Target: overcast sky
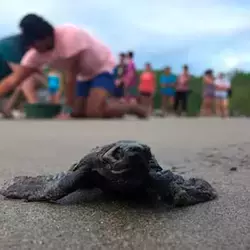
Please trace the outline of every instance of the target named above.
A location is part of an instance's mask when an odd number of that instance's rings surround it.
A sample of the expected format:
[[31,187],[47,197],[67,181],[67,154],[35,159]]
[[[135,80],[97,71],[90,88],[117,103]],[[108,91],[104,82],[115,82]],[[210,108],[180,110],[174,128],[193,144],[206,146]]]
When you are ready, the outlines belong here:
[[177,0],[173,1],[167,0],[84,0],[44,0],[40,1],[28,0],[1,0],[0,5],[1,14],[0,19],[0,36],[9,35],[18,31],[18,23],[21,17],[28,13],[35,12],[44,16],[54,24],[73,23],[87,29],[108,44],[114,53],[130,50],[135,51],[137,66],[142,67],[146,61],[151,62],[155,68],[160,68],[170,64],[177,73],[183,63],[188,63],[193,72],[198,74],[208,67],[212,67],[218,70],[226,70],[236,67],[240,67],[246,70],[250,70],[250,0]]

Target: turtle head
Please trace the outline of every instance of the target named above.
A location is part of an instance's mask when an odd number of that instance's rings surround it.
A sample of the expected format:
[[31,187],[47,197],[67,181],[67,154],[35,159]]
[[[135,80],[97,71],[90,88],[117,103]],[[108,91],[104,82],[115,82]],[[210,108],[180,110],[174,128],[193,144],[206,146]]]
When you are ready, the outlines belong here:
[[150,163],[152,156],[150,148],[146,145],[133,141],[119,141],[115,143],[108,146],[102,151],[101,158],[105,164],[105,167],[111,175],[116,177],[122,176],[126,176],[130,174],[135,175],[136,173],[141,174],[148,172],[150,167]]

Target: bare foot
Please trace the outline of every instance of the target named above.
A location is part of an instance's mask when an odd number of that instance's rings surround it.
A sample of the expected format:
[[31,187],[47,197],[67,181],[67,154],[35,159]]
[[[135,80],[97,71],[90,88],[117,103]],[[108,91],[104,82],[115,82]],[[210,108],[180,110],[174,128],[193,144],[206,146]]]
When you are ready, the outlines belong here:
[[4,107],[1,111],[3,118],[8,119],[13,119],[14,118],[10,110],[9,110],[5,108]]
[[139,118],[148,118],[149,114],[148,108],[141,105],[135,104],[137,103],[133,103],[131,104],[130,105],[130,113],[135,115]]
[[69,114],[62,113],[58,115],[57,114],[56,119],[63,120],[67,120],[71,119],[71,115]]

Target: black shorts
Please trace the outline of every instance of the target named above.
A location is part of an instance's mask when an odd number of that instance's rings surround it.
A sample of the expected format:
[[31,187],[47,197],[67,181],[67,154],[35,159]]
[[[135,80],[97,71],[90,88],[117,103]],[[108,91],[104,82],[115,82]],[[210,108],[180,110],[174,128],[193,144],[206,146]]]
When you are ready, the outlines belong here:
[[140,90],[139,94],[144,97],[151,97],[152,95],[152,93],[151,92],[141,91]]

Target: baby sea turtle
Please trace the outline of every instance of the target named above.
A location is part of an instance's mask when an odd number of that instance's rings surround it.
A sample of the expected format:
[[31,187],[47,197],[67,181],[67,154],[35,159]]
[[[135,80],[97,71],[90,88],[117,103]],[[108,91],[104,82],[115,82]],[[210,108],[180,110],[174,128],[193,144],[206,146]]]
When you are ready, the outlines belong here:
[[114,193],[124,195],[133,195],[137,193],[153,190],[161,199],[174,206],[184,206],[191,205],[215,199],[217,196],[215,189],[205,180],[197,178],[184,179],[182,176],[175,174],[169,170],[164,170],[158,163],[151,151],[150,147],[144,144],[134,141],[128,141],[124,140],[95,148],[67,171],[55,175],[39,176],[35,177],[23,176],[15,177],[11,180],[6,182],[0,190],[0,194],[8,198],[17,199],[23,199],[29,201],[43,201],[54,202],[77,190],[84,190],[98,188],[107,193]]

